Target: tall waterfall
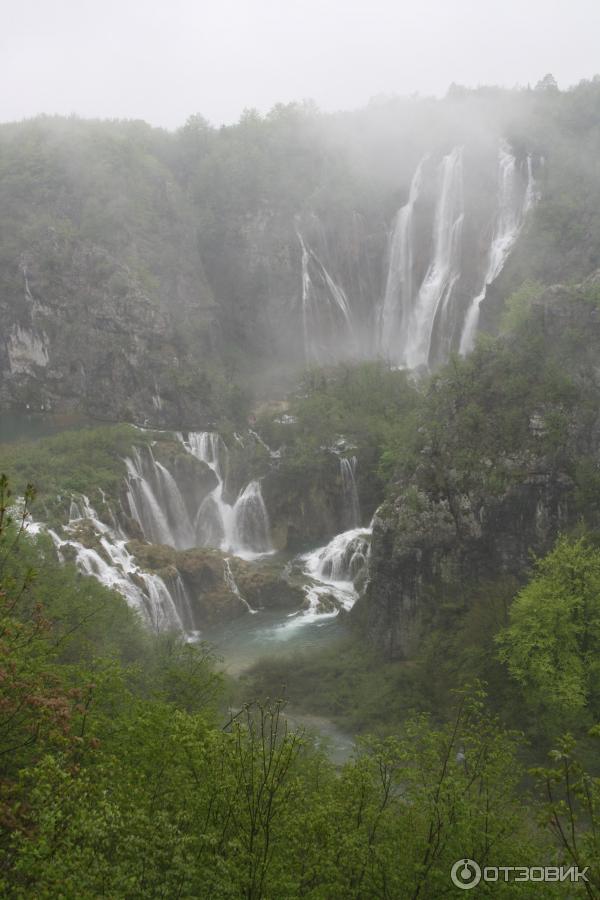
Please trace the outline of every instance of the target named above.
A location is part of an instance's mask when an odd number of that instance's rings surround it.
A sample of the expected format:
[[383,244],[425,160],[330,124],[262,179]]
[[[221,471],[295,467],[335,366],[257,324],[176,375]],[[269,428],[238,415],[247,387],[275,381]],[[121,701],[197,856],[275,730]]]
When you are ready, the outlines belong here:
[[527,184],[521,198],[519,198],[519,175],[517,161],[506,143],[502,141],[498,156],[498,208],[495,226],[488,256],[487,266],[481,291],[474,297],[467,313],[461,337],[459,352],[464,355],[473,350],[478,323],[481,304],[486,295],[487,289],[499,275],[519,235],[527,213],[532,206],[535,198],[531,156],[527,156]]
[[249,559],[272,551],[269,519],[262,495],[260,481],[253,480],[241,490],[234,504],[228,503],[224,498],[225,477],[227,466],[227,448],[219,435],[213,432],[191,432],[183,443],[188,451],[211,467],[217,478],[217,485],[199,507],[194,525],[197,546],[210,546]]
[[411,308],[414,289],[413,281],[414,231],[413,221],[415,208],[421,189],[423,169],[425,158],[418,165],[411,182],[408,201],[397,213],[390,241],[388,270],[379,324],[379,345],[382,352],[386,357],[394,361],[399,344],[408,327],[408,318]]
[[307,362],[325,362],[330,359],[335,345],[341,345],[341,350],[357,349],[351,307],[343,287],[339,286],[298,230],[297,235],[301,249],[302,285],[302,320],[303,324],[305,357]]
[[[526,214],[536,199],[532,156],[527,157],[526,168],[504,140],[496,152],[457,146],[437,161],[424,155],[413,173],[406,200],[396,213],[387,241],[387,266],[381,286],[372,275],[378,225],[353,231],[352,239],[329,235],[318,221],[296,229],[301,251],[301,305],[306,363],[330,364],[345,359],[368,358],[374,351],[395,366],[411,369],[432,368],[446,361],[452,352],[468,353],[473,347],[480,307],[488,286],[498,277],[521,231]],[[497,191],[481,190],[486,178],[497,179]],[[356,259],[362,260],[360,270],[356,268]]]
[[429,364],[432,352],[432,340],[435,328],[445,337],[444,325],[448,317],[453,290],[460,273],[460,258],[462,246],[462,230],[464,218],[463,177],[463,149],[457,146],[451,153],[444,157],[439,167],[440,189],[435,211],[433,238],[433,257],[408,318],[406,330],[402,338],[400,358],[404,365],[411,368]]
[[359,500],[355,477],[357,461],[356,455],[349,458],[340,457],[340,472],[342,485],[343,507],[343,516],[344,524],[347,529],[357,528],[360,524],[361,517]]

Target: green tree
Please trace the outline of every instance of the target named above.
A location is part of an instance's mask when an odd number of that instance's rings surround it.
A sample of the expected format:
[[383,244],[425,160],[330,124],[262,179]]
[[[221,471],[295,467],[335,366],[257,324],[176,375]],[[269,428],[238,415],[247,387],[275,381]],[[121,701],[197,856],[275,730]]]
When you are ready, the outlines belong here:
[[572,540],[562,537],[548,556],[537,561],[534,575],[529,583],[517,596],[510,610],[510,625],[498,637],[501,658],[506,662],[511,675],[519,681],[533,703],[550,716],[581,718],[587,709],[597,716],[600,710],[600,553],[584,539]]

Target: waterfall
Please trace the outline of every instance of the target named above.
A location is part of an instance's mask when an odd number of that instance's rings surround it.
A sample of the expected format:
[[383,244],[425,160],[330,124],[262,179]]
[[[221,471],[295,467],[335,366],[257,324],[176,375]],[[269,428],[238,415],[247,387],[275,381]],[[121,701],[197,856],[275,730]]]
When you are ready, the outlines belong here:
[[173,538],[164,512],[144,472],[141,454],[138,448],[133,447],[133,458],[126,458],[127,478],[127,496],[131,516],[140,524],[145,538],[153,543],[173,544]]
[[319,578],[323,583],[335,585],[340,584],[346,585],[351,583],[365,563],[368,544],[365,538],[370,533],[370,529],[355,528],[336,535],[327,545],[308,554],[304,558],[306,563],[305,570],[308,574]]
[[444,334],[444,324],[448,317],[453,290],[460,273],[460,262],[462,231],[464,217],[462,148],[457,147],[443,159],[439,167],[440,190],[435,210],[433,238],[433,257],[419,291],[408,321],[401,354],[402,362],[410,368],[429,364],[432,353],[432,342],[435,325]]
[[531,156],[527,156],[527,183],[522,197],[519,201],[519,173],[516,159],[505,142],[501,142],[498,155],[498,198],[496,222],[488,255],[487,266],[481,290],[473,299],[467,313],[461,337],[459,351],[463,356],[473,350],[478,323],[481,304],[486,296],[487,289],[499,275],[519,235],[527,213],[533,204],[535,198]]
[[426,157],[417,166],[410,186],[408,202],[397,212],[390,241],[389,260],[385,291],[379,321],[379,346],[384,355],[393,361],[396,355],[396,349],[407,329],[407,321],[411,308],[414,290],[413,283],[413,223],[414,211],[421,189],[423,167]]
[[229,559],[224,559],[224,579],[225,583],[231,592],[240,599],[240,600],[251,614],[255,614],[259,611],[251,607],[247,600],[242,595],[232,572]]
[[[328,361],[340,344],[343,349],[357,351],[351,308],[347,297],[342,287],[337,284],[324,265],[298,231],[297,235],[301,248],[302,290],[302,317],[306,363]],[[311,274],[311,267],[314,272],[315,280]]]
[[343,504],[343,516],[344,524],[347,529],[357,528],[360,524],[361,515],[360,510],[360,505],[355,477],[357,462],[356,455],[349,458],[340,457],[340,470],[342,486]]
[[130,514],[140,525],[145,539],[153,543],[163,543],[178,549],[187,549],[195,547],[210,547],[248,558],[272,552],[269,518],[265,506],[259,481],[253,480],[241,490],[234,504],[227,502],[224,495],[228,456],[227,448],[219,435],[213,432],[190,432],[185,440],[182,434],[176,435],[186,450],[211,468],[217,478],[217,485],[202,501],[191,519],[183,496],[175,478],[165,466],[154,458],[151,448],[134,448],[131,456],[125,460],[127,471],[127,497]]
[[188,437],[187,444],[181,439],[184,444],[193,455],[210,466],[213,470],[222,484],[223,477],[223,468],[222,461],[225,460],[225,468],[226,466],[228,453],[227,448],[219,434],[215,432],[189,432]]
[[197,545],[212,547],[249,559],[272,552],[270,537],[270,524],[259,481],[254,480],[241,490],[234,504],[228,503],[224,498],[225,479],[228,451],[220,436],[213,432],[190,432],[186,441],[181,437],[184,447],[197,458],[209,465],[217,477],[217,485],[199,507],[194,525]]
[[159,462],[155,461],[155,467],[158,474],[158,481],[161,495],[167,514],[173,539],[173,545],[179,549],[185,549],[195,546],[194,530],[190,521],[186,506],[176,481],[168,470]]
[[291,613],[284,628],[289,629],[336,616],[340,609],[350,610],[358,596],[354,582],[365,570],[370,550],[369,538],[373,529],[369,528],[354,528],[335,536],[328,544],[298,558],[303,573],[311,582],[304,587],[307,602],[306,607],[299,613]]
[[[526,214],[536,200],[532,155],[527,156],[527,176],[506,141],[502,141],[497,154],[475,155],[473,177],[466,168],[466,150],[458,145],[434,164],[426,154],[413,172],[406,201],[397,211],[388,237],[387,268],[376,308],[366,309],[374,285],[369,275],[371,252],[368,232],[354,230],[351,242],[328,235],[319,223],[313,224],[315,245],[307,229],[295,229],[301,252],[301,312],[306,364],[331,365],[344,359],[370,356],[373,348],[393,365],[409,369],[432,368],[447,361],[453,350],[465,354],[473,347],[481,303],[488,287],[498,276],[521,231]],[[497,175],[498,187],[489,205],[475,197],[480,177],[479,163],[489,160]],[[475,252],[468,256],[463,233],[468,224],[469,240],[478,233],[485,235],[484,260]],[[367,273],[366,283],[355,263],[364,260]],[[330,273],[343,272],[344,288]],[[335,255],[327,251],[328,243],[335,248]],[[353,294],[345,293],[350,283]]]
[[187,549],[196,545],[194,526],[190,521],[186,506],[176,481],[168,470],[159,462],[154,459],[151,448],[145,448],[143,452],[135,446],[131,457],[125,460],[127,471],[127,497],[131,516],[139,522],[145,538],[151,542],[167,544],[177,549]]
[[173,629],[185,631],[183,624],[172,597],[165,583],[158,575],[143,573],[142,578],[148,591],[149,605],[148,611],[152,626],[158,631]]
[[[155,630],[173,629],[187,633],[193,633],[193,615],[190,602],[179,574],[175,575],[175,589],[173,594],[159,575],[142,572],[127,549],[125,540],[119,537],[113,529],[101,521],[88,498],[82,495],[81,500],[71,502],[69,523],[63,529],[69,537],[63,539],[52,529],[47,530],[54,543],[60,560],[64,560],[66,550],[74,555],[75,563],[84,574],[94,577],[104,585],[119,592],[131,607],[137,610]],[[89,522],[98,536],[102,555],[98,550],[87,547],[76,539],[77,529],[82,522]]]
[[194,616],[190,596],[178,571],[172,580],[172,594],[176,608],[179,612],[180,617],[185,628],[186,633],[197,637],[199,633],[195,628]]
[[259,554],[272,552],[272,546],[270,540],[270,525],[266,508],[264,502],[259,481],[253,480],[240,492],[233,509],[233,526],[231,540],[231,551],[238,556],[248,552]]

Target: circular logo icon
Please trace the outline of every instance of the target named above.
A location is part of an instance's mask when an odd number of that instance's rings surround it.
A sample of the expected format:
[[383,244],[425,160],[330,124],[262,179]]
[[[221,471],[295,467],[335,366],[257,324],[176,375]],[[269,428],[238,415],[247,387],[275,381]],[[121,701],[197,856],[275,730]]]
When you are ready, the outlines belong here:
[[477,862],[471,859],[460,859],[452,866],[451,873],[452,882],[459,888],[467,890],[473,888],[478,885],[481,879],[481,869]]

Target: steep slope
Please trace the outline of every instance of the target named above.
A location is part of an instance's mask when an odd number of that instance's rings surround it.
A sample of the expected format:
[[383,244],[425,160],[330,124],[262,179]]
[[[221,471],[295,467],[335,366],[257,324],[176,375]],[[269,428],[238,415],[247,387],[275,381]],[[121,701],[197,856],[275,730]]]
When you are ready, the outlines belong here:
[[600,345],[600,274],[577,288],[534,289],[519,296],[511,315],[518,321],[517,332],[480,347],[465,361],[456,360],[431,381],[421,412],[414,453],[374,520],[369,586],[355,614],[364,616],[370,636],[393,657],[409,658],[418,653],[422,641],[446,604],[467,602],[475,586],[509,575],[521,579],[531,566],[532,554],[545,554],[559,535],[584,519],[591,528],[599,526],[597,496],[600,437],[600,383],[597,362]]

